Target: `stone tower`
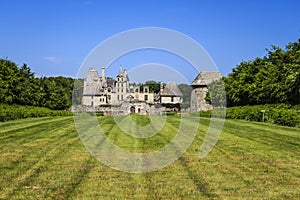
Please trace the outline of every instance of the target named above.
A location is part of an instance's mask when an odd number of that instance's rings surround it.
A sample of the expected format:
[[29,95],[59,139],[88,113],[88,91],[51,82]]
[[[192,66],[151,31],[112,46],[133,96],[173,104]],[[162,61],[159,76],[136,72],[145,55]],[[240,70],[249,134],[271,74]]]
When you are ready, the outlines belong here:
[[214,81],[218,80],[222,78],[222,76],[220,72],[202,72],[198,74],[198,75],[194,80],[191,85],[193,89],[191,96],[191,104],[190,106],[191,112],[201,111],[201,110],[205,111],[210,110],[213,108],[212,105],[207,103],[205,99],[206,95],[208,92],[208,85]]
[[116,86],[117,100],[120,101],[124,101],[125,99],[126,94],[129,90],[129,79],[125,68],[123,71],[121,66],[120,65],[120,69],[118,74],[116,78]]

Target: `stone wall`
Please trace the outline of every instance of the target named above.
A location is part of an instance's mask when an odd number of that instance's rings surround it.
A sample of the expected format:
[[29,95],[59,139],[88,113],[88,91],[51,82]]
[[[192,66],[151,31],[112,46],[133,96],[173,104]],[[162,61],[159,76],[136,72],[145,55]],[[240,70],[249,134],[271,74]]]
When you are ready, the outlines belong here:
[[213,108],[212,105],[208,104],[205,99],[206,95],[208,91],[208,89],[207,87],[203,87],[201,88],[197,88],[193,89],[191,96],[191,112],[204,111],[211,110]]
[[193,90],[191,96],[191,100],[190,111],[193,112],[201,111],[205,111],[213,109],[213,107],[212,105],[207,103],[205,99],[206,96],[208,92],[208,85],[214,81],[218,80],[222,78],[222,76],[220,72],[202,72],[198,74],[198,75],[194,80],[191,85],[193,88]]

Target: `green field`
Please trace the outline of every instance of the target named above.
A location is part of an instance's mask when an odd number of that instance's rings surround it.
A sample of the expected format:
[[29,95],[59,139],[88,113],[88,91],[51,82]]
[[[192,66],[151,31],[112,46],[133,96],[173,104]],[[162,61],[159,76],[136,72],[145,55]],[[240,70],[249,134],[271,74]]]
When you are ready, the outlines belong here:
[[[172,164],[158,171],[141,174],[134,174],[117,171],[102,164],[90,155],[84,147],[75,129],[73,117],[44,117],[46,118],[25,119],[0,123],[0,199],[7,199],[300,199],[300,129],[285,127],[269,124],[235,120],[227,120],[217,145],[204,159],[199,159],[199,150],[208,127],[209,119],[202,118],[196,138],[186,153]],[[112,117],[99,117],[101,126],[111,140],[119,146],[125,149],[139,152],[148,151],[160,148],[166,144],[174,137],[174,131],[178,126],[179,119],[175,116],[169,116],[164,129],[157,135],[147,139],[138,139],[122,133],[116,125]],[[148,118],[141,116],[133,116],[137,123],[148,124]]]

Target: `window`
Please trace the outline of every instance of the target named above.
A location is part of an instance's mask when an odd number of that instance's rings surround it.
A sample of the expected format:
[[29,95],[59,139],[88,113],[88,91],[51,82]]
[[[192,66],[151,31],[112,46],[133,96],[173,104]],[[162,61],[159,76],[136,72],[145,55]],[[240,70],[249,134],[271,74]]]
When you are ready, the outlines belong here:
[[119,95],[117,95],[117,99],[120,100]]
[[135,90],[135,92],[139,92],[137,87]]
[[148,88],[145,88],[144,91],[146,93],[148,93]]
[[171,102],[174,102],[174,97],[171,97]]
[[148,99],[148,95],[144,95],[144,100],[147,101]]
[[123,95],[121,95],[121,100],[123,100]]

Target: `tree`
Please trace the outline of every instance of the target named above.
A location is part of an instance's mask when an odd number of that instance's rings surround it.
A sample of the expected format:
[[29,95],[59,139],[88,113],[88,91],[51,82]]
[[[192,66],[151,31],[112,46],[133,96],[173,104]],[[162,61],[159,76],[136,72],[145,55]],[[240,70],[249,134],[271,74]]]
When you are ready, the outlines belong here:
[[227,106],[226,98],[226,94],[223,81],[224,80],[220,79],[216,81],[214,81],[208,85],[208,91],[209,91],[206,95],[205,100],[215,107],[219,107],[223,108]]
[[15,63],[10,61],[6,59],[0,59],[0,99],[1,103],[8,104],[30,105],[35,106],[40,106],[47,107],[53,109],[66,109],[70,108],[74,81],[72,78],[61,77],[37,78],[34,75],[26,64],[24,64],[19,68]]
[[15,103],[16,97],[16,93],[14,90],[15,85],[19,84],[18,83],[18,75],[17,77],[18,68],[16,64],[6,59],[0,59],[0,102],[4,103],[11,104]]
[[300,40],[297,42],[288,44],[285,50],[273,45],[271,50],[267,50],[267,55],[262,58],[256,58],[255,60],[241,63],[224,79],[228,104],[229,106],[244,105],[272,104],[277,103],[300,104],[300,91],[299,87],[300,83]]
[[144,83],[146,84],[145,85],[149,86],[149,92],[151,92],[158,93],[160,90],[160,83],[158,82],[152,81],[148,81]]

